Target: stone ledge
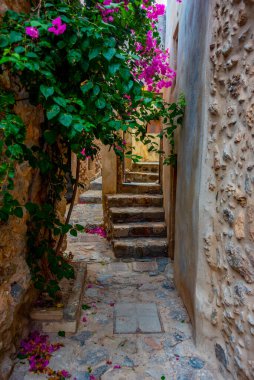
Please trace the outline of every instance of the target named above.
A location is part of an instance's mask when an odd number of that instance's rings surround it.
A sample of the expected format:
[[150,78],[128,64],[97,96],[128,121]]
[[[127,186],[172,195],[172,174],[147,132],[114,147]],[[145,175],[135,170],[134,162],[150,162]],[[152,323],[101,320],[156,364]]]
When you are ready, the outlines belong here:
[[86,264],[81,264],[83,265],[75,268],[75,279],[72,288],[71,292],[66,303],[63,308],[53,308],[33,309],[30,314],[30,318],[34,321],[38,323],[44,332],[53,332],[64,331],[68,333],[75,333],[77,329],[80,315],[81,305],[81,299],[84,287],[87,270]]

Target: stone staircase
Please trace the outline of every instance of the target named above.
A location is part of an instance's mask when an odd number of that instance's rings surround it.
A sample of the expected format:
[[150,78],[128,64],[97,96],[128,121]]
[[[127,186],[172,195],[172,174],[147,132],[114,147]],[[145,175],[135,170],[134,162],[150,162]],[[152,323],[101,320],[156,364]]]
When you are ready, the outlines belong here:
[[163,197],[160,184],[158,183],[159,175],[158,176],[159,167],[158,163],[153,163],[146,162],[142,163],[137,163],[133,164],[132,170],[126,173],[126,182],[120,185],[120,193],[113,195],[106,195],[106,207],[108,215],[109,233],[111,239],[116,258],[142,258],[167,256],[168,252],[167,237],[167,229],[164,220]]

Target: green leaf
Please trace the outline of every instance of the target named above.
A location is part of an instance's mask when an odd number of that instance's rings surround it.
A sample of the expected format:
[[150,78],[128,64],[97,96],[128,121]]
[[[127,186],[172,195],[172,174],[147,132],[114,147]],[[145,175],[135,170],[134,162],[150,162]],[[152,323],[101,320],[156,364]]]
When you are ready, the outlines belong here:
[[13,214],[19,218],[22,218],[23,216],[23,209],[21,207],[17,207],[13,210]]
[[28,52],[26,55],[26,57],[31,58],[39,58],[39,57],[36,53],[32,52]]
[[47,100],[48,98],[48,97],[52,96],[54,92],[54,88],[52,87],[44,86],[46,85],[41,85],[40,87],[40,91],[44,96]]
[[100,93],[100,87],[97,85],[96,84],[93,88],[93,95],[96,96]]
[[63,49],[66,45],[67,44],[63,41],[59,41],[57,44],[57,45],[59,49]]
[[106,104],[106,102],[104,98],[100,97],[100,98],[96,100],[95,104],[98,109],[102,109],[105,108]]
[[125,68],[121,68],[119,72],[120,72],[121,77],[125,80],[128,81],[131,75],[129,70]]
[[85,84],[81,86],[81,90],[83,94],[84,94],[89,91],[89,90],[93,88],[93,83],[90,81]]
[[66,127],[69,127],[71,125],[72,121],[72,115],[65,113],[61,113],[58,119],[61,124]]
[[81,132],[85,129],[85,126],[82,124],[78,123],[76,124],[72,127],[76,130],[75,131],[80,133]]
[[77,231],[75,229],[71,229],[70,232],[71,235],[76,237],[77,235]]
[[12,44],[17,42],[22,41],[23,37],[22,34],[14,31],[11,31],[10,34],[10,43]]
[[90,45],[90,39],[87,39],[83,41],[81,45],[81,49],[83,50],[87,50]]
[[56,141],[57,133],[55,130],[46,130],[43,135],[44,135],[45,140],[51,145]]
[[65,337],[65,331],[58,331],[58,336],[63,337]]
[[102,53],[105,58],[109,61],[113,58],[116,52],[116,49],[114,48],[110,48],[108,49]]
[[47,116],[48,120],[51,120],[52,119],[59,114],[60,110],[60,107],[57,105],[52,105],[48,111],[47,109]]
[[81,224],[76,224],[75,227],[78,231],[84,231],[84,226],[80,225]]
[[10,42],[9,40],[9,36],[5,35],[1,35],[0,38],[0,48],[4,48],[8,46]]
[[66,107],[67,104],[65,99],[61,97],[53,97],[54,102],[63,107]]
[[25,48],[22,46],[16,46],[14,50],[15,52],[19,54],[25,52]]
[[76,50],[70,50],[67,55],[67,60],[68,58],[69,63],[73,64],[73,65],[80,61],[81,57],[81,55],[80,51]]
[[110,64],[108,67],[110,74],[114,75],[119,69],[120,68],[120,64],[118,63],[116,64]]
[[82,309],[84,310],[88,310],[92,308],[90,306],[86,304],[82,304]]
[[91,60],[97,57],[99,54],[101,50],[101,49],[97,47],[95,48],[94,48],[89,51],[89,56],[88,54],[89,60]]

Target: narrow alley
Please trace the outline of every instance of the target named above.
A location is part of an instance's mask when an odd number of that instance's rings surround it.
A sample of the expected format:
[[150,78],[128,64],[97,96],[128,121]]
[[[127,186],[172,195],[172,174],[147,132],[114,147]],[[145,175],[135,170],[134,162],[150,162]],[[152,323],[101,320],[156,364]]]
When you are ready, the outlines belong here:
[[[82,380],[162,380],[216,380],[220,378],[215,368],[209,362],[204,352],[198,352],[193,343],[191,323],[173,282],[173,263],[165,257],[153,259],[116,259],[108,241],[101,236],[84,233],[76,237],[68,236],[68,246],[66,252],[71,252],[74,257],[74,262],[87,265],[87,274],[82,303],[83,309],[81,313],[77,333],[66,333],[64,338],[55,333],[48,333],[51,343],[60,343],[64,345],[52,355],[49,365],[54,371],[67,370],[71,375],[71,379]],[[72,217],[72,221],[87,226],[99,226],[102,221],[101,191],[97,189],[92,189],[80,196],[80,203],[75,206]],[[35,374],[28,371],[28,365],[27,361],[22,360],[17,362],[10,380],[46,380],[48,376]]]

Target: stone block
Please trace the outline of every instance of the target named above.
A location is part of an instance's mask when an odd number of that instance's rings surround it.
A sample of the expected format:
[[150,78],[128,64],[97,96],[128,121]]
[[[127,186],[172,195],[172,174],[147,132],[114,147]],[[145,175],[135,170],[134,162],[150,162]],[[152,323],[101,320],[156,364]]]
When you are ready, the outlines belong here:
[[156,262],[155,261],[145,262],[140,261],[136,262],[133,262],[132,265],[133,271],[140,272],[145,272],[156,271],[158,270],[158,266]]
[[140,380],[140,379],[136,373],[135,374],[134,370],[125,368],[120,368],[122,369],[114,369],[109,371],[102,375],[101,380]]
[[156,304],[152,303],[118,303],[115,305],[114,316],[114,333],[118,334],[139,333],[155,333],[162,332],[162,328]]

